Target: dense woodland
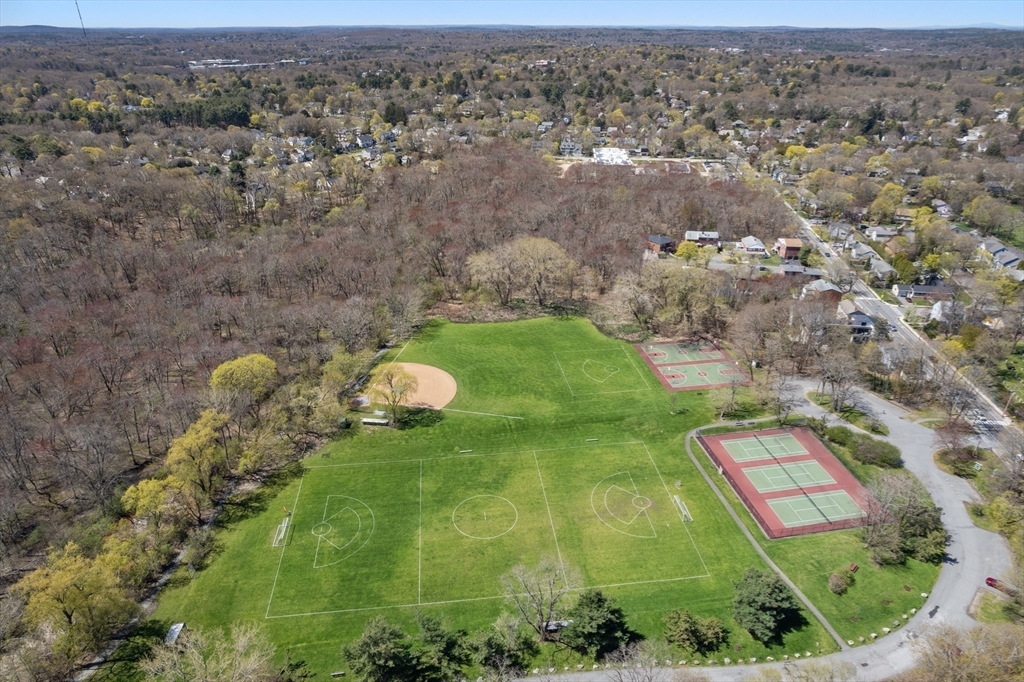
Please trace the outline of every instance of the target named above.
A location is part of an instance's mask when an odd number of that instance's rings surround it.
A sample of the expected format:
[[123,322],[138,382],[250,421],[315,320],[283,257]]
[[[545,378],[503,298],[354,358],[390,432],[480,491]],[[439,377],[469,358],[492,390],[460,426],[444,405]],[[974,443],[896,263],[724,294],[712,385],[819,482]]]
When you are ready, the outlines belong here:
[[[200,528],[228,486],[254,485],[336,433],[345,391],[372,366],[373,352],[409,335],[429,316],[481,321],[553,313],[587,315],[608,333],[632,337],[685,335],[724,339],[765,370],[759,396],[780,408],[789,375],[818,374],[840,406],[856,383],[882,386],[909,404],[936,400],[951,417],[965,408],[956,376],[929,375],[922,357],[885,355],[876,343],[854,347],[835,332],[835,306],[794,299],[793,282],[736,271],[684,268],[644,258],[644,235],[716,229],[724,240],[793,236],[796,219],[768,176],[781,168],[800,175],[798,190],[812,192],[828,214],[890,222],[904,192],[890,198],[886,176],[922,175],[922,197],[944,199],[968,226],[1012,240],[1021,224],[1022,72],[1019,35],[998,31],[881,32],[877,31],[343,31],[90,33],[4,28],[0,36],[0,335],[0,586],[9,587],[41,563],[123,586],[74,637],[39,639],[19,661],[37,679],[60,679],[131,614],[152,579],[183,545],[198,565],[210,542]],[[652,169],[556,163],[559,141],[569,136],[586,152],[603,143],[648,147],[651,157],[709,156],[752,164],[745,177],[703,177],[666,164]],[[48,620],[31,609],[22,623],[24,587],[0,601],[0,643]],[[216,379],[217,367],[255,353],[270,359],[275,369],[260,385]],[[974,256],[947,224],[924,222],[931,246],[908,257],[960,253],[961,267]],[[1021,340],[1023,325],[1008,323],[987,345],[993,365]],[[277,64],[272,68],[188,69],[187,61],[218,58]],[[1021,311],[1016,288],[1001,299],[1004,311]],[[179,487],[147,488],[154,476]],[[1024,493],[1010,480],[1008,501]]]

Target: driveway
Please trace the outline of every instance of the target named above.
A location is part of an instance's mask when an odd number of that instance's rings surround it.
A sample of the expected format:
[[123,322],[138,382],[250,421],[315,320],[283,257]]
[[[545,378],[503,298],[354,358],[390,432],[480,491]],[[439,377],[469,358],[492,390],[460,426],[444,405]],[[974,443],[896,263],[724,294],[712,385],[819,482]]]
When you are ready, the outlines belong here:
[[[904,410],[870,393],[858,390],[856,399],[861,409],[872,414],[889,427],[890,435],[883,438],[900,448],[906,468],[918,478],[941,509],[943,521],[951,536],[947,560],[924,606],[902,627],[874,642],[815,659],[851,663],[858,671],[857,680],[868,682],[885,680],[913,667],[913,655],[908,643],[913,633],[923,633],[930,624],[946,622],[965,628],[978,624],[966,612],[986,576],[1000,576],[1011,567],[1011,557],[1007,544],[1001,536],[976,527],[971,521],[965,505],[978,500],[976,493],[966,481],[939,471],[932,459],[934,432],[906,419],[908,415]],[[742,680],[767,667],[781,669],[798,664],[789,662],[750,666],[701,666],[711,680],[726,682]],[[817,388],[817,383],[810,380],[798,380],[802,398],[794,411],[817,417],[828,413],[802,396]],[[600,670],[566,674],[557,678],[577,682],[608,681],[608,675]],[[830,414],[831,423],[845,423]]]

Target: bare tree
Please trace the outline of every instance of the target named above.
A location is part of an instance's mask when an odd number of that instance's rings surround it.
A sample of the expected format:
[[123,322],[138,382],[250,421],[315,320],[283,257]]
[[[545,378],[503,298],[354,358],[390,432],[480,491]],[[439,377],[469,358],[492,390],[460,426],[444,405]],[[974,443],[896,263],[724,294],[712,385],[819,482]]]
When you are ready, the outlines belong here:
[[553,556],[547,555],[542,558],[537,566],[529,568],[521,564],[517,565],[500,578],[504,595],[516,608],[542,641],[549,640],[548,625],[557,620],[572,605],[568,603],[574,591],[582,585],[581,575],[575,567],[565,565]]
[[659,665],[668,653],[650,642],[633,642],[610,654],[606,659],[610,667],[604,673],[611,682],[666,682],[670,679],[671,669]]
[[859,376],[859,369],[856,361],[851,354],[844,349],[834,349],[833,352],[823,355],[819,359],[819,366],[821,373],[821,382],[827,389],[831,399],[831,407],[833,411],[838,413],[842,411],[853,394],[855,383]]
[[1024,676],[1024,647],[1020,646],[1024,638],[1024,628],[1019,624],[990,624],[962,630],[951,624],[941,624],[929,628],[912,644],[919,662],[912,679],[931,682],[1017,682]]
[[172,682],[183,679],[203,680],[207,682],[266,682],[276,673],[273,664],[274,648],[258,626],[253,625],[235,624],[227,635],[220,631],[186,630],[175,645],[156,648],[154,656],[139,664],[150,682]]

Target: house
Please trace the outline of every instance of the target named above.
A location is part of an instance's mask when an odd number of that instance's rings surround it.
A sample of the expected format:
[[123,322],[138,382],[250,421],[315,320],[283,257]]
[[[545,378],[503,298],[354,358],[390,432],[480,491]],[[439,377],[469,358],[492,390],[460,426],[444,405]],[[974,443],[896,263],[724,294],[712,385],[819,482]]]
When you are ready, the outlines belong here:
[[665,235],[647,235],[646,240],[646,248],[655,253],[674,253],[677,246],[676,241]]
[[889,276],[897,272],[895,268],[884,260],[880,258],[874,258],[870,265],[870,272],[873,278],[877,281],[886,281]]
[[864,243],[860,242],[855,242],[849,249],[851,260],[859,260],[869,258],[874,258],[877,254],[871,247]]
[[773,250],[780,258],[787,259],[792,259],[798,257],[800,251],[803,247],[802,240],[794,238],[777,238]]
[[227,149],[222,153],[221,157],[225,163],[229,162],[237,156],[236,152],[232,149]]
[[854,228],[849,223],[841,222],[837,223],[831,223],[829,226],[829,237],[834,241],[843,242],[849,238]]
[[883,242],[894,237],[898,234],[898,231],[885,227],[876,226],[867,228],[866,234],[871,241]]
[[1005,246],[1000,240],[990,238],[983,241],[980,248],[992,256],[994,267],[1016,270],[1024,258],[1024,253],[1014,248]]
[[356,137],[356,145],[361,149],[366,149],[374,146],[375,143],[373,138],[371,135],[363,134],[357,134]]
[[752,236],[747,236],[740,240],[740,248],[749,253],[764,255],[766,250],[762,240]]
[[684,241],[695,242],[701,246],[711,246],[720,247],[719,233],[716,231],[693,231],[689,230],[684,232]]
[[842,295],[842,291],[836,285],[821,279],[816,279],[806,284],[802,289],[800,299],[812,298],[829,301],[835,304],[840,302]]
[[603,148],[594,148],[592,153],[595,162],[601,165],[633,165],[627,150],[621,148],[609,147]]
[[944,218],[948,218],[952,216],[952,209],[946,202],[939,199],[935,199],[930,203],[940,217]]
[[916,217],[916,209],[905,207],[899,207],[895,209],[894,219],[898,222],[903,223],[911,223]]
[[814,279],[820,279],[823,273],[820,269],[807,267],[793,263],[785,263],[780,266],[780,273],[785,276],[802,276]]
[[892,288],[893,295],[902,300],[912,301],[916,298],[922,298],[928,300],[939,300],[943,298],[948,298],[952,293],[950,288],[946,284],[930,285],[904,285],[894,284]]
[[989,181],[985,183],[985,188],[988,193],[994,197],[1001,197],[1006,195],[1008,191],[1006,187],[1002,183],[995,181]]
[[874,329],[875,322],[873,318],[858,308],[855,300],[843,300],[839,302],[836,315],[838,320],[846,322],[849,326],[854,337],[862,336],[870,334]]
[[933,305],[929,314],[929,321],[935,320],[940,322],[949,318],[952,305],[950,301],[937,301]]

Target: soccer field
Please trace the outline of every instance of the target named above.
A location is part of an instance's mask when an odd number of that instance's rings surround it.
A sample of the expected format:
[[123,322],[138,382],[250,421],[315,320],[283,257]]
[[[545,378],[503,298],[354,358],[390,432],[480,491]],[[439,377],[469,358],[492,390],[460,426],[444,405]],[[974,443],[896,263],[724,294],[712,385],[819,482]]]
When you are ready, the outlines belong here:
[[642,442],[452,458],[411,460],[309,468],[297,493],[291,522],[267,612],[269,618],[378,608],[452,603],[502,597],[498,577],[518,563],[535,563],[546,554],[582,570],[586,587],[649,583],[709,577],[701,554],[650,453]]

